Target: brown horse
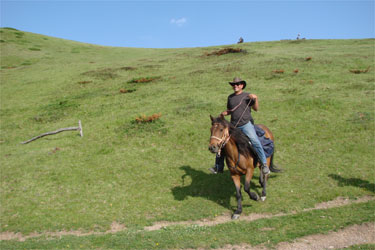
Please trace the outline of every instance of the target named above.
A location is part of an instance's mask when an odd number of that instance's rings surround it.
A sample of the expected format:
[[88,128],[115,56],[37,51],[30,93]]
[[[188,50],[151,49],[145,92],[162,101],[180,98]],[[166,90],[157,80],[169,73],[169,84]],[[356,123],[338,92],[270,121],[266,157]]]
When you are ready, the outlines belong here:
[[[245,175],[245,182],[244,189],[253,200],[258,201],[260,197],[254,192],[250,192],[250,182],[253,176],[254,170],[258,165],[260,169],[260,164],[258,164],[258,158],[255,152],[249,144],[249,140],[243,132],[240,129],[236,128],[221,115],[220,117],[214,118],[210,115],[212,123],[209,150],[213,153],[217,153],[219,152],[225,155],[226,163],[230,171],[231,176],[236,188],[237,208],[231,219],[238,219],[242,211],[241,175]],[[259,181],[263,189],[261,199],[263,202],[266,198],[266,189],[268,177],[267,175],[265,178],[261,170]],[[271,172],[279,172],[280,170],[273,165],[273,154],[267,159],[267,163],[270,168]],[[265,131],[265,136],[273,141],[275,140],[270,130],[265,125],[257,125]]]

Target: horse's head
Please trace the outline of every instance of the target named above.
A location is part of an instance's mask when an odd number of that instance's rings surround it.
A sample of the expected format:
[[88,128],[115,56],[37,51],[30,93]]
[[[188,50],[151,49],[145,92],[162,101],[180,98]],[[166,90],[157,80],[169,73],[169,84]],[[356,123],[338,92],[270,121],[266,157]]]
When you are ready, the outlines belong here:
[[211,135],[210,139],[209,150],[213,153],[218,153],[227,141],[229,138],[229,128],[228,124],[223,115],[220,116],[216,118],[213,118],[210,114],[211,122],[212,120]]

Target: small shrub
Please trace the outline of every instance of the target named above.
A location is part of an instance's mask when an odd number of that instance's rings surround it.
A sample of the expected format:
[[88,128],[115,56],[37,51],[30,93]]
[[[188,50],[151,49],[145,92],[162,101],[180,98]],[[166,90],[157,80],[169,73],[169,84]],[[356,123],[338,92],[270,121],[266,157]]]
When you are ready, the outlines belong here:
[[93,82],[91,81],[81,81],[77,83],[81,84],[87,84]]
[[29,50],[34,51],[41,51],[41,49],[39,48],[31,47],[33,48],[29,48]]
[[135,120],[138,123],[149,123],[153,122],[157,120],[161,117],[161,113],[157,113],[159,114],[154,114],[150,116],[143,115],[141,116],[136,117]]
[[357,69],[349,70],[350,72],[355,74],[366,73],[369,71],[370,67],[366,68],[368,69],[362,70]]
[[312,57],[309,57],[305,58],[305,61],[309,61],[313,58]]
[[131,93],[137,90],[133,89],[122,89],[124,88],[120,89],[120,91],[118,92],[123,93]]
[[301,84],[306,85],[313,85],[314,83],[314,81],[312,80],[303,80],[302,79]]
[[131,70],[135,70],[138,68],[127,66],[125,67],[121,67],[120,70],[130,71]]
[[143,77],[139,78],[135,78],[129,81],[128,83],[145,83],[154,81],[159,79],[162,77]]
[[160,65],[145,65],[142,67],[146,68],[151,69],[160,67]]
[[28,61],[23,62],[21,65],[26,66],[32,65],[32,62]]
[[62,149],[58,147],[56,147],[49,153],[52,154],[53,154]]
[[240,48],[226,48],[216,51],[214,51],[210,53],[205,53],[205,56],[210,56],[214,55],[219,56],[226,54],[233,53],[246,53],[246,50],[244,50]]
[[[135,137],[133,136],[142,137],[150,135],[148,134],[153,134],[164,135],[168,134],[169,129],[168,128],[163,120],[154,118],[154,120],[149,122],[139,122],[135,119],[128,123],[126,123],[120,126],[116,131],[119,133],[124,134],[124,136],[128,136]],[[147,118],[145,119],[146,116],[141,116],[136,118],[142,120],[144,119],[147,120]],[[159,115],[161,114],[157,114],[155,115]]]

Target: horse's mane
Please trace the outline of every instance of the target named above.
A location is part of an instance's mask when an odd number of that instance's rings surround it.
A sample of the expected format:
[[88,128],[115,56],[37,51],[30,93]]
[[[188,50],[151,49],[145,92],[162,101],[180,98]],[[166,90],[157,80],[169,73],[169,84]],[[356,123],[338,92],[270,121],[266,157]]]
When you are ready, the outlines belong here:
[[244,155],[246,157],[252,156],[256,157],[255,151],[254,150],[249,143],[249,140],[247,136],[238,128],[237,128],[225,119],[226,118],[216,117],[218,118],[214,118],[213,123],[219,123],[229,128],[229,133],[231,137],[235,142],[240,154]]

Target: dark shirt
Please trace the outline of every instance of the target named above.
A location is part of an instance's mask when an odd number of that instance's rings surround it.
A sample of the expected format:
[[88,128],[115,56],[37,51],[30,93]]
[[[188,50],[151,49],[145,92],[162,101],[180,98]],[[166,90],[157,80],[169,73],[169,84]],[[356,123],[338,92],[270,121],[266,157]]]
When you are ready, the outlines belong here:
[[[244,92],[239,95],[235,95],[235,93],[232,94],[228,96],[227,105],[227,109],[232,112],[231,113],[231,122],[235,127],[238,122],[237,128],[246,124],[250,121],[254,125],[254,121],[251,115],[251,103],[247,108],[248,102],[252,101],[249,97],[249,93],[245,92]],[[243,114],[242,119],[241,117],[242,113]],[[239,122],[240,117],[241,119]]]

